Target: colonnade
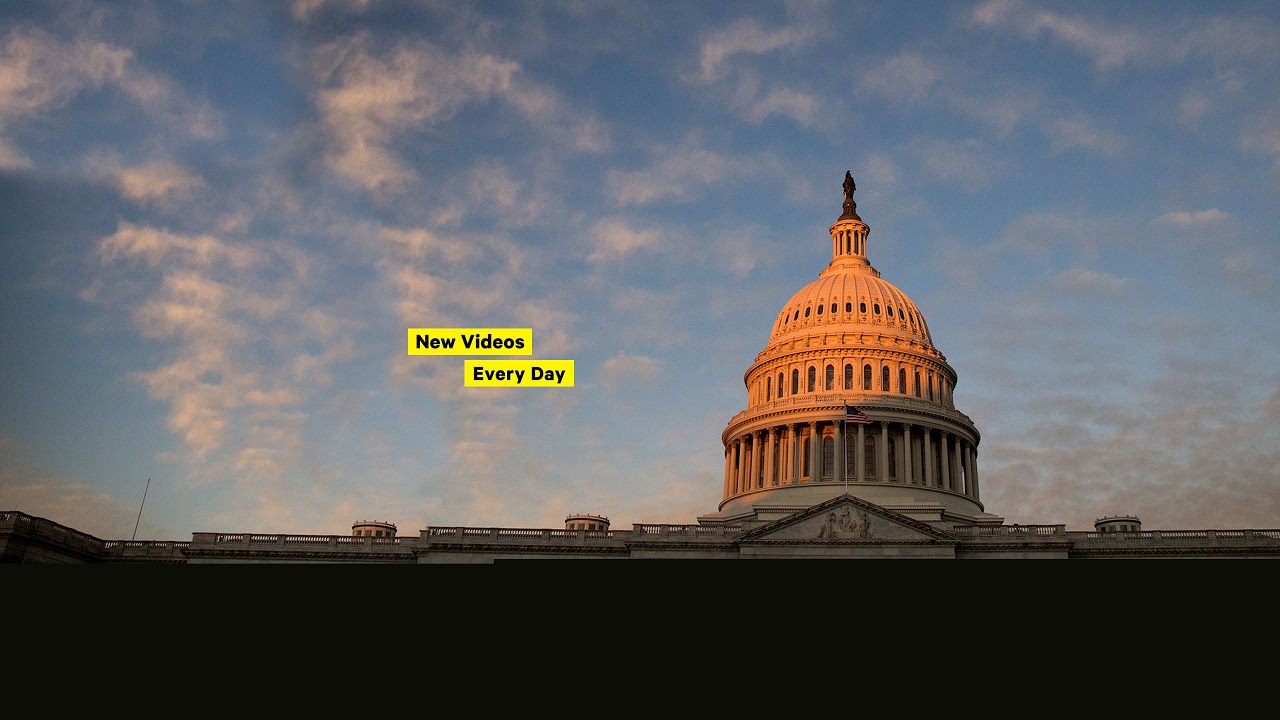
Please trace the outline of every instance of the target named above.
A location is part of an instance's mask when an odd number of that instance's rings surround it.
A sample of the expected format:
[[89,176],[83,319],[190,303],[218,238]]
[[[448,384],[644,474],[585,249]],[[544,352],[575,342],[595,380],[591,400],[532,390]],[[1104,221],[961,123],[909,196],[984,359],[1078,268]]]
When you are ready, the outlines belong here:
[[976,445],[963,436],[945,429],[922,424],[880,420],[869,425],[851,424],[840,433],[843,421],[839,419],[777,425],[751,431],[732,438],[727,444],[724,479],[724,498],[754,490],[810,482],[858,482],[897,483],[944,489],[979,499]]

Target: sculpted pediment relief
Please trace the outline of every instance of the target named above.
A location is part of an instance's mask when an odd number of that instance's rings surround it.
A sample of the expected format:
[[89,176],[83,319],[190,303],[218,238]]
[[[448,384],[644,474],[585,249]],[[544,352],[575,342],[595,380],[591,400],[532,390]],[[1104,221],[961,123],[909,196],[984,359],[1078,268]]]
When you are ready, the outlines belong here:
[[954,540],[949,535],[923,523],[859,499],[845,495],[757,529],[741,536],[740,541],[762,540],[851,541],[915,541]]

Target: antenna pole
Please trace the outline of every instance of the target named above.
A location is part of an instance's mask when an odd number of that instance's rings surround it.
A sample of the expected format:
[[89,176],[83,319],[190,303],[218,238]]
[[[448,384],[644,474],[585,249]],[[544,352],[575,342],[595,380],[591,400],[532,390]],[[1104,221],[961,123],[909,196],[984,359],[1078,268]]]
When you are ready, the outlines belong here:
[[148,478],[142,501],[139,511],[137,519],[135,522],[135,526],[131,540],[136,540],[136,533],[145,502],[146,497],[149,490],[149,485],[150,479]]

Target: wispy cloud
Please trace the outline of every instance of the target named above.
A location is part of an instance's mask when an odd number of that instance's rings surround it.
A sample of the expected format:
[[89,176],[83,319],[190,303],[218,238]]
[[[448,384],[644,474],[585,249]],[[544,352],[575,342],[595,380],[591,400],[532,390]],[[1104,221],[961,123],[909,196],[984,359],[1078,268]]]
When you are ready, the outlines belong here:
[[63,107],[80,93],[112,86],[142,108],[149,118],[181,137],[208,140],[222,132],[219,116],[207,103],[191,100],[171,79],[140,66],[132,50],[88,37],[66,39],[37,28],[13,27],[0,41],[0,167],[30,167],[32,160],[16,144],[27,122]]
[[661,248],[661,233],[653,229],[635,229],[620,219],[604,219],[596,223],[589,232],[592,250],[588,256],[589,261],[599,263],[614,261],[641,250],[656,250]]
[[862,90],[904,102],[914,102],[924,99],[943,75],[943,69],[914,51],[905,50],[866,70],[860,75],[860,86]]
[[601,381],[611,386],[618,386],[623,385],[630,386],[651,384],[656,381],[662,368],[662,364],[658,360],[643,356],[618,353],[602,363],[600,369],[600,377]]
[[542,85],[523,75],[519,62],[473,50],[453,52],[425,40],[403,41],[386,50],[370,33],[361,33],[316,47],[311,58],[311,72],[319,86],[314,97],[328,141],[325,160],[336,173],[370,190],[399,189],[419,175],[392,145],[410,131],[418,131],[446,122],[465,106],[502,99],[537,130],[567,149],[591,153],[601,152],[610,145],[608,129],[599,119],[578,109],[554,89]]
[[1171,211],[1156,218],[1157,222],[1176,226],[1182,228],[1189,228],[1206,226],[1227,220],[1230,216],[1226,213],[1216,208],[1208,208],[1208,209],[1192,211],[1188,210]]

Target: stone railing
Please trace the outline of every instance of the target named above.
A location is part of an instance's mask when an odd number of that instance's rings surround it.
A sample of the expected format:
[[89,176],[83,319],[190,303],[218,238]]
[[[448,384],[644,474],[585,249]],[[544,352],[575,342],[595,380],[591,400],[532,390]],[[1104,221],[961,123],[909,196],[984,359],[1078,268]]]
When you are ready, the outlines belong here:
[[433,539],[461,541],[496,541],[519,542],[523,541],[560,542],[567,540],[610,540],[629,536],[630,532],[609,530],[605,531],[523,528],[484,528],[462,527],[428,527],[422,534],[423,539],[429,542]]
[[102,550],[104,541],[99,538],[46,519],[32,516],[18,511],[6,511],[0,514],[0,529],[6,529],[16,535],[34,538],[81,552],[96,553]]
[[633,524],[633,532],[638,538],[669,537],[731,537],[743,533],[743,527],[736,525],[723,526],[719,525],[681,525],[659,524]]
[[1280,530],[1266,530],[1245,529],[1241,530],[1165,530],[1109,532],[1092,531],[1067,533],[1072,537],[1077,539],[1122,541],[1145,540],[1159,541],[1166,540],[1193,539],[1197,540],[1238,539],[1263,539],[1280,540]]
[[315,549],[326,548],[336,548],[356,550],[378,546],[397,546],[404,542],[412,542],[416,538],[384,537],[337,535],[300,535],[278,534],[226,533],[198,533],[193,533],[192,545],[236,545],[260,547],[271,546]]
[[958,537],[995,537],[1024,538],[1030,536],[1064,536],[1068,534],[1064,525],[1013,525],[988,527],[979,526],[973,527],[954,527],[950,532]]

